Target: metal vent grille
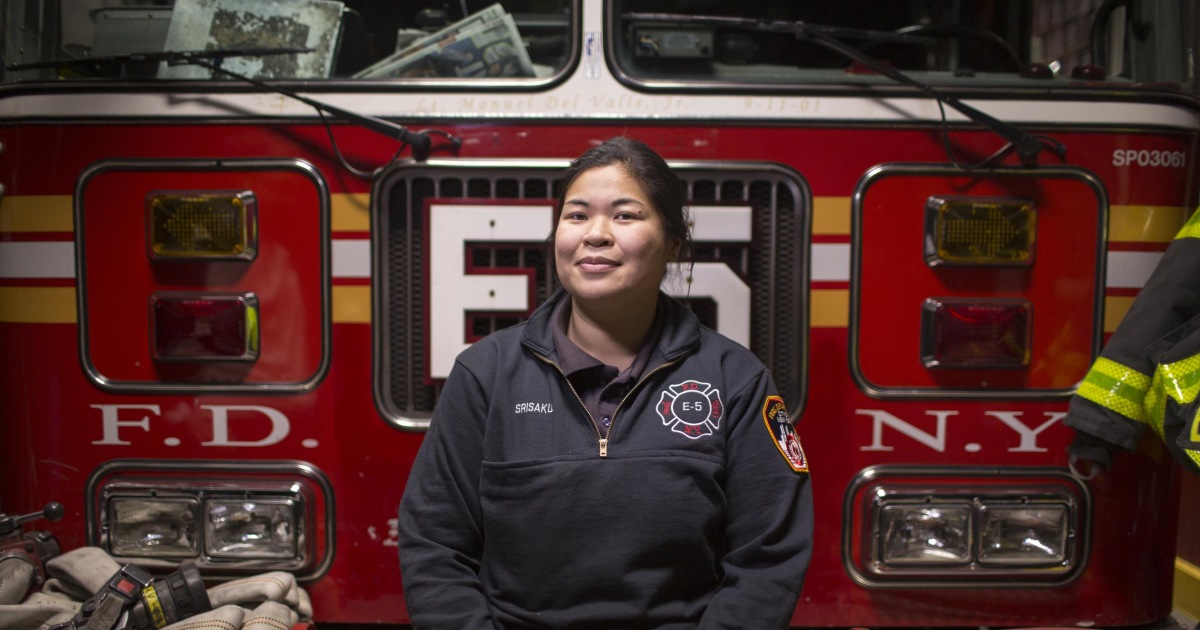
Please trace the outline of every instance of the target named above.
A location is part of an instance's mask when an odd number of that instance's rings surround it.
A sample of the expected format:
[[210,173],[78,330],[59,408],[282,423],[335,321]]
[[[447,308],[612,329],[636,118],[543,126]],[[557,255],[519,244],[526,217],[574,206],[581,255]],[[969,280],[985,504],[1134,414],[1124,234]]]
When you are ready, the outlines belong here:
[[[429,419],[441,387],[426,377],[424,254],[425,202],[435,199],[553,201],[557,198],[559,178],[566,164],[526,166],[493,162],[465,163],[414,164],[400,167],[381,178],[376,186],[373,232],[380,240],[375,244],[375,386],[377,402],[389,418],[405,428],[420,428]],[[751,288],[751,348],[770,369],[790,411],[798,415],[804,402],[808,303],[806,290],[809,196],[807,186],[794,172],[762,165],[672,164],[687,185],[692,205],[748,205],[754,209],[751,243],[696,243],[695,262],[722,262],[734,270]],[[550,270],[546,244],[480,244],[469,245],[466,254],[474,267],[520,267],[536,270],[535,297],[540,305],[558,285]],[[464,325],[469,341],[520,322],[520,316],[469,314]],[[707,326],[716,328],[717,304],[707,299],[684,300]]]

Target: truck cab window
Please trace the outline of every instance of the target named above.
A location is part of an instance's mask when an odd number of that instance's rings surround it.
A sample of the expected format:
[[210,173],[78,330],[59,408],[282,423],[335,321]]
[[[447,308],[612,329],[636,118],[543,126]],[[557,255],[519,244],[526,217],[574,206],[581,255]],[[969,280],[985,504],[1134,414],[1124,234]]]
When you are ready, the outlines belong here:
[[572,51],[572,0],[466,0],[387,3],[376,0],[291,0],[268,3],[239,0],[18,0],[4,3],[4,82],[212,80],[213,71],[191,61],[196,58],[219,61],[221,68],[256,80],[429,83],[497,81],[536,83],[564,70]]
[[1036,87],[1052,82],[1104,89],[1114,84],[1193,90],[1194,82],[1191,58],[1194,19],[1191,5],[1165,0],[1131,0],[1127,2],[1069,2],[1062,0],[1004,0],[982,3],[930,0],[923,2],[883,3],[866,12],[854,3],[767,2],[753,5],[725,0],[697,3],[680,0],[615,0],[608,4],[613,56],[619,74],[629,82],[657,88],[685,84],[689,90],[706,85],[715,89],[774,88],[819,84],[886,85],[889,81],[822,43],[814,35],[835,38],[927,84],[988,87]]

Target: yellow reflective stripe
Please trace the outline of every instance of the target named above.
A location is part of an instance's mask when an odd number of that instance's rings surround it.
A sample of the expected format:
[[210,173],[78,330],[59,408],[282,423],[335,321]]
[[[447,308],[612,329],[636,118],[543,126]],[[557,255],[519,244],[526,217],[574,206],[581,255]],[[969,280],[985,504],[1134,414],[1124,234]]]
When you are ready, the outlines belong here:
[[1195,399],[1200,390],[1200,354],[1169,364],[1160,364],[1157,369],[1161,373],[1166,394],[1181,404],[1185,404]]
[[76,290],[72,287],[0,287],[0,323],[77,323]]
[[849,291],[844,289],[812,289],[810,295],[810,326],[816,328],[847,328],[849,319]]
[[812,234],[817,235],[849,235],[851,231],[851,209],[852,205],[850,197],[825,197],[817,196],[812,199]]
[[1173,399],[1180,404],[1186,404],[1194,400],[1200,392],[1200,354],[1173,363],[1157,365],[1150,390],[1146,395],[1144,401],[1144,410],[1148,418],[1147,422],[1161,438],[1166,439],[1164,427],[1167,399]]
[[1165,441],[1164,421],[1167,396],[1163,382],[1162,373],[1156,370],[1150,391],[1148,391],[1144,399],[1143,406],[1145,417],[1144,422],[1150,426],[1159,437]]
[[1078,390],[1080,396],[1116,413],[1139,422],[1145,422],[1145,413],[1143,407],[1143,400],[1150,388],[1151,378],[1133,369],[1111,360],[1101,357],[1093,365],[1085,377]]
[[368,324],[371,320],[371,295],[369,286],[353,285],[333,285],[332,290],[332,314],[334,323],[342,324],[349,323],[357,323]]
[[[1152,427],[1159,436],[1166,439],[1164,427],[1167,397],[1182,405],[1192,402],[1200,392],[1200,354],[1169,364],[1161,364],[1157,367],[1153,380],[1151,391],[1147,394],[1144,407]],[[1192,419],[1191,427],[1183,430],[1190,432],[1189,438],[1194,442],[1200,441],[1200,415]],[[1200,466],[1200,453],[1187,449],[1180,449]]]
[[334,193],[330,195],[331,226],[334,231],[370,231],[370,217],[369,212],[370,198],[368,193]]
[[1200,618],[1200,568],[1194,564],[1181,557],[1176,557],[1175,566],[1173,596],[1173,605],[1175,609],[1193,618]]
[[1200,238],[1200,212],[1195,212],[1188,220],[1177,234],[1175,238],[1177,240],[1183,238]]
[[1104,304],[1103,332],[1108,333],[1113,333],[1131,308],[1135,300],[1135,297],[1125,296],[1105,296]]
[[70,195],[11,195],[0,198],[0,233],[15,232],[72,232],[74,228],[72,202],[74,198]]
[[1116,242],[1170,243],[1184,224],[1190,213],[1188,208],[1179,206],[1119,205],[1115,204],[1110,206],[1108,241]]

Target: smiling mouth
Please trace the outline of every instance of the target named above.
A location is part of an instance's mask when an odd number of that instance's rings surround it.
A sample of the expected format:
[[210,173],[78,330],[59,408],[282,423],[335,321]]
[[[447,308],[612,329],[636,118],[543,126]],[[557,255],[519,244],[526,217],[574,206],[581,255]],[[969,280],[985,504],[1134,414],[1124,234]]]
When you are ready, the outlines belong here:
[[589,257],[580,260],[576,265],[587,272],[601,272],[613,269],[619,266],[617,262],[606,258],[594,257]]

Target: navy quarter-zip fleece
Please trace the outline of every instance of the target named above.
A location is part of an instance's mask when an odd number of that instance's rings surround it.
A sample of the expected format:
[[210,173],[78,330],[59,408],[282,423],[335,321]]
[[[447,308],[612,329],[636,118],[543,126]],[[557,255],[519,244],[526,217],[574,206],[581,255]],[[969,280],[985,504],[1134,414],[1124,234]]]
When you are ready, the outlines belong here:
[[[765,410],[776,389],[767,370],[750,351],[706,328],[680,303],[660,293],[658,308],[667,310],[659,340],[639,381],[617,408],[608,434],[587,412],[558,367],[549,317],[558,301],[570,298],[560,290],[525,323],[490,335],[462,353],[448,378],[401,501],[398,524],[402,575],[408,609],[417,630],[488,628],[783,628],[791,617],[811,554],[813,518],[808,473],[797,473],[781,453]],[[697,419],[692,412],[702,407],[708,415]]]

